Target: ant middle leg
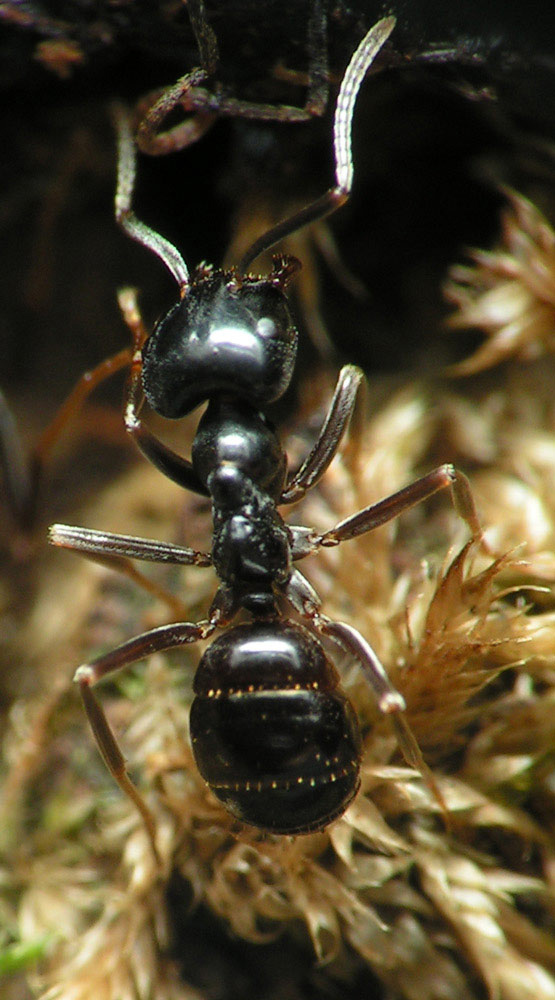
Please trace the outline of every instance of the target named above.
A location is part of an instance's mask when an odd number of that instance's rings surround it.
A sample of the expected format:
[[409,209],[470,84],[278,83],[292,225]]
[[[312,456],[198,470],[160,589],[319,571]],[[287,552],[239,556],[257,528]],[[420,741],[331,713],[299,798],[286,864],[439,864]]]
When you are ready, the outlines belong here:
[[[218,86],[213,93],[203,87],[215,74],[219,61],[217,40],[207,20],[203,0],[188,0],[187,7],[199,50],[202,65],[179,79],[172,86],[145,98],[138,106],[139,115],[143,114],[137,129],[137,144],[142,151],[151,155],[161,155],[182,149],[196,141],[207,131],[218,117],[222,116],[292,123],[303,122],[324,112],[328,97],[327,36],[327,16],[323,0],[312,0],[308,29],[308,46],[309,56],[307,100],[302,108],[283,104],[273,105],[226,97]],[[184,112],[193,112],[185,121],[161,131],[161,127],[170,114],[179,104]]]
[[49,542],[55,546],[77,552],[89,559],[123,574],[157,600],[167,605],[171,613],[178,619],[188,612],[185,604],[174,594],[139,571],[131,560],[140,560],[157,564],[205,567],[212,565],[212,560],[210,554],[179,545],[147,538],[119,534],[63,524],[53,524],[49,530]]
[[331,529],[314,538],[314,547],[332,546],[366,533],[390,521],[444,489],[449,488],[455,512],[464,520],[470,530],[473,541],[480,543],[489,554],[489,548],[485,540],[469,482],[466,476],[451,464],[444,464],[388,497],[363,509],[340,522]]
[[151,432],[140,418],[140,413],[143,403],[143,396],[141,382],[142,360],[142,349],[146,335],[144,326],[138,306],[136,290],[127,288],[119,292],[118,299],[123,317],[132,334],[134,347],[124,398],[124,419],[126,431],[145,457],[168,478],[184,488],[206,497],[207,491],[194,471],[192,463],[170,449]]

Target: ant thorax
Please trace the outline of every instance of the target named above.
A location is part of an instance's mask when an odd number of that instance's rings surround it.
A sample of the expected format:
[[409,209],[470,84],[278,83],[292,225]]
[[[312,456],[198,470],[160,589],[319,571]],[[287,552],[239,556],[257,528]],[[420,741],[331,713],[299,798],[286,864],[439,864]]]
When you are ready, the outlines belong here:
[[286,473],[286,457],[276,432],[266,418],[247,403],[228,397],[217,397],[211,400],[199,424],[193,447],[193,467],[212,499],[213,535],[212,558],[218,577],[234,593],[236,603],[256,614],[270,613],[275,607],[275,589],[282,590],[291,576],[291,533],[276,509],[276,503],[284,489]]
[[292,572],[291,533],[278,512],[272,499],[252,482],[237,466],[222,465],[210,474],[208,484],[212,498],[214,529],[212,555],[213,563],[220,580],[230,588],[237,604],[256,615],[267,614],[276,610],[276,599],[289,581]]

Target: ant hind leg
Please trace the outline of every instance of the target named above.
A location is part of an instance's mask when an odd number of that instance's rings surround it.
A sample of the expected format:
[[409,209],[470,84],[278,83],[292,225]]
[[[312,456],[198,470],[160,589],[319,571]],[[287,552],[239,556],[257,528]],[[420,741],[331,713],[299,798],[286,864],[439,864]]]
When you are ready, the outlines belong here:
[[417,741],[405,715],[406,705],[404,697],[392,684],[384,667],[374,650],[357,629],[346,623],[332,620],[320,611],[320,599],[303,575],[296,570],[291,579],[287,596],[297,611],[322,635],[332,640],[355,659],[375,695],[380,712],[388,716],[391,720],[400,749],[407,763],[421,775],[440,809],[447,827],[451,824],[445,801],[431,770],[425,761]]
[[74,678],[79,687],[86,714],[100,752],[110,773],[121,789],[135,805],[143,821],[157,864],[162,865],[156,845],[156,828],[154,818],[145,800],[129,777],[122,752],[102,706],[92,691],[92,687],[106,676],[153,653],[195,642],[208,637],[216,628],[214,620],[195,623],[174,623],[156,628],[124,643],[115,649],[78,668]]

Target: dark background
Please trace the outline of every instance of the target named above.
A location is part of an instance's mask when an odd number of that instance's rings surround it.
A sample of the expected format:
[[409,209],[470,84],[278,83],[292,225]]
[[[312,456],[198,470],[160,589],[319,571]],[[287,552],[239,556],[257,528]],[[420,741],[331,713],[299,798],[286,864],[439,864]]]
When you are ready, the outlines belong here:
[[[320,195],[332,181],[331,116],[338,81],[356,44],[376,19],[391,11],[399,17],[390,50],[361,92],[355,116],[355,189],[350,203],[331,223],[344,262],[365,284],[369,295],[361,302],[345,290],[323,262],[317,263],[322,292],[322,315],[339,357],[361,362],[371,375],[437,371],[469,350],[476,337],[445,335],[441,286],[450,263],[462,259],[465,246],[490,244],[498,230],[499,183],[510,183],[531,196],[549,214],[553,207],[553,125],[555,118],[555,36],[551,2],[406,2],[388,3],[329,3],[330,108],[324,117],[299,125],[222,120],[195,146],[167,158],[140,157],[136,204],[138,215],[178,245],[190,266],[204,259],[220,263],[233,236],[239,207],[260,202],[280,216],[294,203]],[[122,0],[118,2],[0,3],[0,378],[29,446],[81,371],[128,343],[115,298],[116,289],[130,282],[139,288],[146,318],[152,322],[175,298],[175,287],[159,261],[122,235],[113,220],[115,157],[108,107],[114,97],[132,104],[151,89],[171,82],[198,64],[198,52],[183,3]],[[185,887],[177,887],[169,899],[175,915],[176,947],[186,978],[211,996],[253,994],[266,997],[348,997],[348,990],[312,970],[312,958],[288,943],[257,950],[230,939],[208,915],[189,916]],[[218,80],[237,97],[302,105],[305,91],[274,79],[275,63],[305,72],[308,0],[224,0],[207,3],[207,13],[221,50]],[[129,460],[125,442],[116,436],[112,445],[92,439],[51,473],[39,517],[44,522],[57,518]],[[301,372],[320,360],[302,330]],[[373,984],[353,973],[352,996],[369,995]],[[103,388],[98,399],[116,407],[121,383]],[[283,973],[285,948],[290,976],[275,976],[276,963]]]

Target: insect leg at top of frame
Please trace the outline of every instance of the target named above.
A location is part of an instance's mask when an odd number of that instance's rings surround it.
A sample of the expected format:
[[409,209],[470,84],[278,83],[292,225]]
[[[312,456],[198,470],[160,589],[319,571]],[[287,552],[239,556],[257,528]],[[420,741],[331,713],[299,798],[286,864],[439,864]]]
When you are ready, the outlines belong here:
[[[212,92],[204,86],[212,80],[218,68],[219,56],[217,39],[207,19],[203,0],[188,0],[187,7],[199,50],[202,66],[193,70],[162,91],[148,96],[139,103],[138,112],[141,117],[137,130],[137,144],[142,151],[151,155],[161,155],[182,149],[196,141],[207,131],[218,117],[222,116],[292,123],[303,122],[312,117],[322,115],[326,107],[328,95],[327,38],[327,14],[324,0],[312,0],[307,35],[309,57],[307,98],[303,108],[282,104],[274,105],[228,97],[216,83]],[[170,128],[160,131],[161,126],[178,104],[189,115],[185,120]]]
[[334,118],[334,150],[336,183],[323,195],[292,216],[277,224],[255,241],[244,255],[239,265],[240,272],[246,272],[255,259],[285,237],[314,221],[322,219],[334,212],[348,200],[352,188],[354,173],[351,146],[352,121],[356,99],[363,80],[370,66],[394,29],[397,20],[392,15],[379,21],[368,31],[351,57],[340,87]]

